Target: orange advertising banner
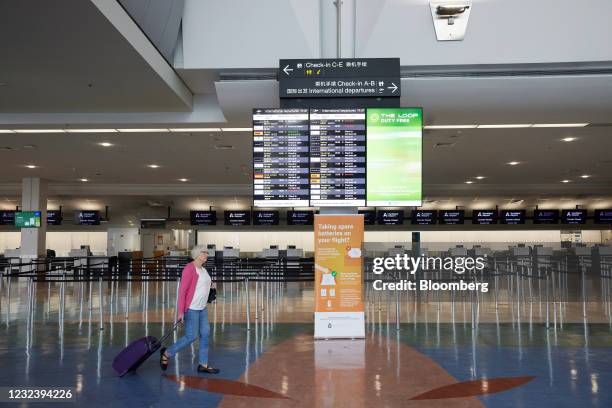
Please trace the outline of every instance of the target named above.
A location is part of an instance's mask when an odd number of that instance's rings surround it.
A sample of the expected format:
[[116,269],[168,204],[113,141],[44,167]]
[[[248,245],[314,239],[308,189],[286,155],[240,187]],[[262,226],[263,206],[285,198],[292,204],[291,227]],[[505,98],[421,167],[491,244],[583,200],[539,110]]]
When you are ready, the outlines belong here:
[[315,337],[360,337],[364,329],[363,274],[363,263],[362,248],[364,236],[364,215],[358,215],[316,215],[314,224],[315,250]]

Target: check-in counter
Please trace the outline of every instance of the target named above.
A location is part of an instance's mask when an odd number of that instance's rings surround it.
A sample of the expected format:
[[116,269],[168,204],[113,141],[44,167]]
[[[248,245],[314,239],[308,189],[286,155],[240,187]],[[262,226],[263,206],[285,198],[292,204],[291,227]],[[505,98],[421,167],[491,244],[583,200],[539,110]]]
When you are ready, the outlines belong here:
[[462,246],[457,246],[449,249],[449,255],[452,257],[466,257],[468,254],[468,249]]
[[390,257],[394,257],[397,255],[402,255],[407,252],[406,251],[405,247],[401,245],[395,245],[394,247],[389,249],[388,252],[388,256]]
[[515,246],[513,247],[509,247],[510,252],[512,256],[517,257],[529,257],[530,255],[530,248],[526,246]]
[[262,258],[271,259],[278,259],[279,257],[279,252],[278,248],[266,248],[262,250],[261,255]]
[[477,257],[491,256],[493,252],[490,248],[486,247],[482,247],[478,245],[476,245],[468,252],[470,252],[472,256]]
[[289,259],[299,259],[304,257],[304,253],[303,249],[293,248],[288,248],[286,251],[286,258]]
[[238,259],[240,256],[240,252],[239,248],[237,248],[225,247],[222,252],[222,254],[223,260],[234,259]]

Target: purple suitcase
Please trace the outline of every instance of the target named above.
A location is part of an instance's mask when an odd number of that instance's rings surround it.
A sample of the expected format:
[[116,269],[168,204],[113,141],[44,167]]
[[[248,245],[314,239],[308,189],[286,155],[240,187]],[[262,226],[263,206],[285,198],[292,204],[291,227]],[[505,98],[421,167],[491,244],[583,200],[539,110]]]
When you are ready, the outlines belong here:
[[114,358],[112,366],[118,376],[122,377],[129,372],[134,371],[154,353],[160,349],[162,344],[176,329],[180,322],[177,322],[159,341],[156,337],[150,336],[144,337],[134,341],[125,348]]

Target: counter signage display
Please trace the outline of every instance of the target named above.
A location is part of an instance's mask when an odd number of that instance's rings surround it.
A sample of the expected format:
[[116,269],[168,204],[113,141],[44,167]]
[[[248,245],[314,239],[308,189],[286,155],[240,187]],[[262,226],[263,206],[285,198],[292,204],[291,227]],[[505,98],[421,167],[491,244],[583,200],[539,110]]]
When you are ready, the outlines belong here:
[[498,220],[498,210],[473,210],[472,215],[472,223],[479,225],[488,225],[497,224]]
[[56,210],[48,210],[47,213],[46,219],[47,225],[61,225],[62,221],[62,215],[60,211]]
[[562,209],[561,212],[561,220],[562,224],[585,224],[587,217],[587,210],[583,209]]
[[310,116],[310,205],[322,207],[327,206],[364,206],[366,199],[366,138],[365,109],[311,109]]
[[439,210],[439,223],[442,225],[460,225],[464,224],[464,217],[465,213],[464,210]]
[[83,211],[75,211],[75,223],[82,225],[100,225],[100,215],[99,211],[81,210]]
[[253,133],[254,207],[282,207],[309,206],[309,114],[308,109],[253,109]]
[[41,211],[23,211],[21,212],[15,212],[15,226],[18,228],[37,228],[41,227]]
[[165,229],[166,227],[166,219],[140,219],[141,229]]
[[526,210],[500,210],[500,224],[513,225],[525,224],[526,214]]
[[358,210],[358,214],[363,214],[364,216],[364,225],[375,225],[376,221],[376,210]]
[[383,225],[403,225],[404,221],[404,210],[383,210],[378,212],[378,224]]
[[559,224],[559,209],[534,209],[533,222],[535,224]]
[[15,212],[17,211],[11,210],[3,210],[5,211],[0,211],[0,225],[14,225],[15,223]]
[[287,225],[313,225],[314,217],[314,211],[309,211],[291,210],[287,212]]
[[422,206],[422,108],[373,108],[367,110],[367,161],[367,206]]
[[191,225],[216,225],[217,222],[216,211],[190,211],[190,221]]
[[432,225],[436,224],[437,218],[437,210],[412,210],[411,223],[414,225]]
[[229,210],[224,212],[224,217],[225,225],[232,225],[237,226],[246,225],[250,225],[250,211],[233,211]]
[[595,223],[600,224],[612,224],[612,209],[599,209],[595,210]]
[[279,225],[279,211],[253,211],[253,225]]

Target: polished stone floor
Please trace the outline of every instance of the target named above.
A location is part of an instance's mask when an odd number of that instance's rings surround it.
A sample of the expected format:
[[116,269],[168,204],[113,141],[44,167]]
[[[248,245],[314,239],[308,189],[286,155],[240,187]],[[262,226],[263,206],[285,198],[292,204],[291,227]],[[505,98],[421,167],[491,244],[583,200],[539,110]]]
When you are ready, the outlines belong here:
[[299,407],[411,407],[475,407],[612,407],[612,321],[610,315],[610,290],[598,280],[585,281],[585,290],[560,278],[554,288],[549,281],[548,291],[524,278],[497,284],[500,290],[478,295],[464,294],[454,297],[407,293],[381,293],[367,289],[365,340],[313,341],[312,325],[313,291],[312,283],[250,283],[248,288],[241,282],[220,285],[218,302],[210,306],[209,315],[211,321],[210,362],[223,370],[219,376],[197,374],[195,370],[197,347],[177,355],[163,376],[153,355],[137,372],[118,379],[111,367],[112,359],[127,343],[145,335],[159,336],[173,324],[176,282],[34,282],[27,279],[3,279],[0,291],[0,354],[5,368],[0,374],[1,386],[75,387],[78,406],[96,406]]

